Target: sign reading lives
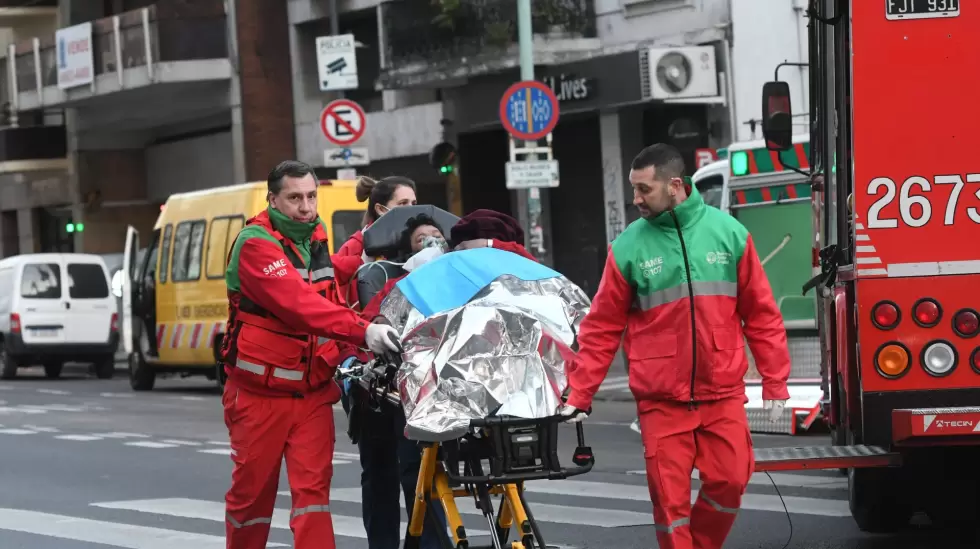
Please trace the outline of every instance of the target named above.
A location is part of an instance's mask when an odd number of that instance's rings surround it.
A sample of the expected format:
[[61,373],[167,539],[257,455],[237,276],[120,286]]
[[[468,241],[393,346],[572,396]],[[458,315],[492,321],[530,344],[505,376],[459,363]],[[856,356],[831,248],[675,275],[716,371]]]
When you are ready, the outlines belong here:
[[899,20],[956,17],[960,15],[959,0],[886,0],[886,19],[891,20]]
[[556,96],[559,102],[587,100],[594,96],[596,87],[596,78],[582,77],[562,73],[557,76],[545,76],[541,78],[542,82],[550,87]]

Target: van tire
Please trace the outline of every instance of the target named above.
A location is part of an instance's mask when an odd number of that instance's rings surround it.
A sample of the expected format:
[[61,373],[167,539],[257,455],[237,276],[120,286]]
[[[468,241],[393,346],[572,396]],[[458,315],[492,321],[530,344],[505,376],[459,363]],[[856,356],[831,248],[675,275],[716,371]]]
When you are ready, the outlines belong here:
[[15,360],[14,360],[7,354],[3,340],[0,337],[0,379],[9,380],[15,378],[17,373],[18,365]]
[[129,377],[131,388],[135,391],[149,391],[153,389],[156,375],[151,366],[144,361],[142,354],[138,351],[133,351],[128,358],[128,365]]
[[98,379],[112,379],[115,372],[115,356],[109,356],[97,361],[94,365],[95,374]]
[[48,379],[56,379],[60,378],[64,366],[64,362],[52,361],[48,361],[43,364],[45,375]]

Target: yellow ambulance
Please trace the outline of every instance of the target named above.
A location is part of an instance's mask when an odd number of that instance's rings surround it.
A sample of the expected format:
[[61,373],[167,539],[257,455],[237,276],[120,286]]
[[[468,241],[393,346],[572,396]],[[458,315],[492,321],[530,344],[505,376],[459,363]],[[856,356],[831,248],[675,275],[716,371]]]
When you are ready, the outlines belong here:
[[[151,391],[158,376],[186,376],[202,375],[222,383],[224,373],[218,371],[216,356],[228,317],[228,302],[224,277],[229,250],[245,221],[267,208],[267,187],[265,182],[256,182],[172,195],[163,206],[147,246],[147,252],[139,260],[140,236],[133,227],[128,227],[123,272],[122,310],[122,340],[128,357],[130,385],[134,391]],[[355,180],[320,181],[318,193],[318,211],[326,226],[331,250],[336,252],[353,233],[360,229],[366,205],[355,200]]]

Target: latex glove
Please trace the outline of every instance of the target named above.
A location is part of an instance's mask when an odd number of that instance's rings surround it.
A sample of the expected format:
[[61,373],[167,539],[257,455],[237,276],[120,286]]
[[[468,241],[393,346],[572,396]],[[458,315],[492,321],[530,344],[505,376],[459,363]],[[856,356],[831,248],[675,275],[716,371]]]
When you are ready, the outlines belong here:
[[563,403],[558,407],[558,414],[567,418],[564,422],[569,423],[577,423],[583,420],[589,415],[590,411],[583,411]]
[[769,418],[770,422],[774,423],[777,422],[783,413],[787,400],[764,400],[763,404],[765,410],[770,410]]
[[402,351],[398,338],[398,331],[393,327],[386,324],[372,323],[367,327],[365,338],[368,348],[373,352],[379,354],[390,352],[394,353]]

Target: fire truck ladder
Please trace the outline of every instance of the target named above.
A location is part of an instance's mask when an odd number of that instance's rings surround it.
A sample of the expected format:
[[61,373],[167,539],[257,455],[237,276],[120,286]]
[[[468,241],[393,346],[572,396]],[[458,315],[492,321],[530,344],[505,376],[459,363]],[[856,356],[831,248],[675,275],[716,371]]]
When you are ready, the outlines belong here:
[[827,446],[760,448],[755,449],[755,472],[833,469],[885,467],[895,467],[901,465],[901,455],[878,446],[854,445],[850,446]]

